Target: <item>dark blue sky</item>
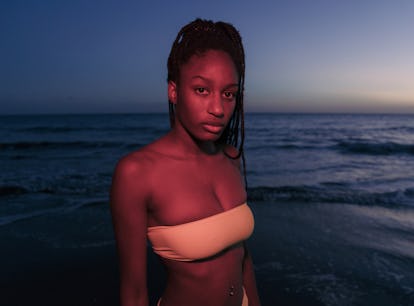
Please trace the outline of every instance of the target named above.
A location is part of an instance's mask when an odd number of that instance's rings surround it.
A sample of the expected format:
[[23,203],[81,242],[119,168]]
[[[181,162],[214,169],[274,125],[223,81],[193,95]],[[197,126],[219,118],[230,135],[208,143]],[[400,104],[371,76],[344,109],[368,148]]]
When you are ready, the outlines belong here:
[[414,2],[409,0],[387,1],[314,1],[177,1],[177,5],[170,1],[11,1],[0,1],[0,114],[21,113],[143,112],[167,110],[166,85],[166,62],[171,45],[180,27],[197,17],[231,22],[240,30],[245,44],[247,65],[246,88],[247,111],[304,112],[414,112],[414,42],[412,38],[414,29]]

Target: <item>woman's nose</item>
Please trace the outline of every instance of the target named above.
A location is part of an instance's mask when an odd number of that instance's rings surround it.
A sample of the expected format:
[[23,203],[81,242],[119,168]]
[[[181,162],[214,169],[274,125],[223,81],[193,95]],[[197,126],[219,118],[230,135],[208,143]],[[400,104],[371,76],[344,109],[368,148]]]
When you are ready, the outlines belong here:
[[211,99],[209,102],[208,109],[208,113],[209,113],[217,117],[223,117],[224,115],[223,100],[222,102],[221,96],[217,94],[213,94],[211,97]]

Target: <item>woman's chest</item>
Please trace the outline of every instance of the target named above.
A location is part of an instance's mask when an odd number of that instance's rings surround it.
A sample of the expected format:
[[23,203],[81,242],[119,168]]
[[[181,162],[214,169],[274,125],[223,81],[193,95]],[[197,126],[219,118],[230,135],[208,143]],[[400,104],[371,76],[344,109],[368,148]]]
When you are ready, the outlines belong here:
[[155,170],[152,176],[152,183],[153,189],[150,206],[150,221],[157,224],[168,225],[182,224],[204,218],[232,208],[246,201],[246,194],[242,177],[238,168],[230,161],[225,161],[218,163],[197,163],[193,162],[183,163],[184,162],[171,163],[161,169]]

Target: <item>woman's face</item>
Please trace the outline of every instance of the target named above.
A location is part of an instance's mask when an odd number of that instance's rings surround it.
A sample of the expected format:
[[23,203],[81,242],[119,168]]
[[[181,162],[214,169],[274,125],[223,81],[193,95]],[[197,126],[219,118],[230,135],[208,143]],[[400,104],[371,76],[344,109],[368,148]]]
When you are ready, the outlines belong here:
[[238,92],[238,81],[239,77],[235,66],[231,58],[226,52],[217,50],[209,50],[202,54],[192,56],[186,63],[181,66],[178,84],[170,81],[168,87],[169,100],[176,105],[175,116],[175,125],[179,125],[185,129],[191,136],[201,141],[214,141],[218,140],[228,123],[233,113],[236,103],[236,96]]

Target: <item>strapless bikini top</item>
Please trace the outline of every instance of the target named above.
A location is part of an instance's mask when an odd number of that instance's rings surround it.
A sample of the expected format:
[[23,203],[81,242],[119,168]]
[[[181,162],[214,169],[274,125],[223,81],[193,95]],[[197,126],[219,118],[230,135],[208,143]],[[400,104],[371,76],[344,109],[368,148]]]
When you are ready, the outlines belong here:
[[162,257],[179,261],[192,261],[210,257],[217,254],[225,249],[246,239],[252,234],[254,226],[254,220],[252,212],[246,202],[236,207],[218,214],[198,220],[178,225],[170,226],[156,226],[147,228],[147,233],[148,237],[151,242],[154,252]]

